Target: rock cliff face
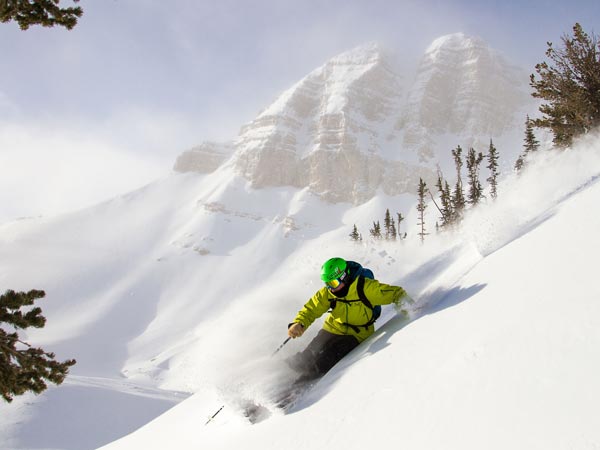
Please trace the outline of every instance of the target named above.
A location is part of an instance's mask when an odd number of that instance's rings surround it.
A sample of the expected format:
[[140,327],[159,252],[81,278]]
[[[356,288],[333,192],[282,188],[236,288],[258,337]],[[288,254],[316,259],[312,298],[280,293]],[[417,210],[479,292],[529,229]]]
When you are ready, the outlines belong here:
[[420,63],[415,81],[408,97],[406,105],[396,126],[396,131],[403,132],[402,146],[416,148],[420,154],[433,159],[444,136],[449,136],[456,141],[453,145],[481,147],[489,143],[490,138],[497,138],[516,132],[520,133],[525,119],[525,109],[533,104],[528,91],[528,76],[525,71],[512,65],[500,54],[489,48],[482,40],[459,33],[439,38],[430,45]]
[[348,201],[359,202],[369,199],[380,185],[395,191],[395,184],[402,182],[385,183],[391,169],[397,175],[404,176],[410,170],[404,163],[396,163],[389,168],[381,156],[379,143],[386,127],[391,130],[403,93],[400,76],[391,68],[388,58],[376,44],[370,44],[340,55],[314,71],[286,92],[252,122],[243,128],[236,144],[236,169],[256,187],[288,185],[306,187],[330,202]]
[[377,44],[369,44],[340,55],[314,71],[286,92],[255,120],[243,128],[236,145],[236,169],[257,187],[289,185],[303,188],[308,186],[310,190],[330,202],[346,201],[360,203],[372,197],[378,188],[391,195],[413,190],[414,176],[420,173],[430,178],[431,170],[400,160],[388,161],[383,156],[382,150],[397,118],[404,94],[401,76],[394,71],[391,59]]
[[178,172],[191,172],[208,173],[212,172],[221,165],[224,161],[230,157],[235,150],[233,144],[224,144],[212,142],[204,142],[198,146],[183,152],[177,159],[173,169]]
[[[378,189],[389,195],[415,192],[420,176],[433,185],[440,158],[441,151],[450,154],[450,149],[459,144],[463,147],[489,145],[489,139],[517,133],[520,139],[525,115],[521,111],[531,103],[527,91],[527,74],[511,65],[482,41],[459,33],[436,39],[427,50],[418,68],[416,78],[407,83],[398,72],[399,64],[377,44],[367,44],[338,56],[312,72],[285,92],[253,121],[243,127],[234,145],[236,151],[231,161],[237,172],[250,181],[252,187],[283,186],[306,187],[327,201],[361,203],[371,198]],[[215,158],[203,150],[190,152],[180,166],[190,168],[198,156],[216,162]]]

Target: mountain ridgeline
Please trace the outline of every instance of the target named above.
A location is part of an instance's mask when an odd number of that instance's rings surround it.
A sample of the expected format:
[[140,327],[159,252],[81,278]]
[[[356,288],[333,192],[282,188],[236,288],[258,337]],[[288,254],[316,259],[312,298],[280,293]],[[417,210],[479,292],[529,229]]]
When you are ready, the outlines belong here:
[[236,172],[248,180],[253,188],[276,186],[308,187],[312,193],[331,203],[344,202],[359,204],[369,200],[380,190],[387,195],[416,194],[420,177],[433,186],[440,170],[445,173],[452,171],[451,149],[457,146],[486,148],[492,138],[502,153],[514,159],[521,147],[523,117],[535,106],[528,92],[528,73],[512,64],[480,40],[459,33],[438,38],[427,49],[412,77],[405,76],[410,70],[378,44],[367,44],[337,56],[312,72],[282,94],[252,121],[244,126],[235,140],[226,144],[205,143],[180,155],[174,169],[180,172],[211,172],[221,164],[233,165]]

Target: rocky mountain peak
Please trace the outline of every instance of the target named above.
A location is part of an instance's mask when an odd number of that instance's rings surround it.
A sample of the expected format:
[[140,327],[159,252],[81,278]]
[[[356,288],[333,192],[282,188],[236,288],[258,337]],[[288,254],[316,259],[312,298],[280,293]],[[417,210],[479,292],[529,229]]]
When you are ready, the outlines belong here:
[[256,188],[271,186],[290,186],[309,189],[327,201],[360,203],[370,199],[379,189],[390,196],[415,191],[420,177],[433,183],[441,156],[460,143],[463,147],[489,145],[490,138],[496,139],[518,131],[519,139],[525,114],[521,112],[532,103],[527,91],[528,73],[513,66],[501,55],[480,39],[456,33],[435,40],[427,49],[418,66],[415,80],[407,82],[398,72],[399,62],[378,43],[367,43],[332,58],[284,92],[252,121],[243,127],[234,143],[235,152],[231,160],[234,169]]
[[389,70],[385,53],[381,46],[376,43],[368,43],[334,57],[283,93],[266,109],[258,116],[257,120],[266,117],[278,115],[305,117],[311,112],[331,114],[339,113],[353,106],[349,103],[351,90],[358,85],[369,83],[369,73],[384,70]]
[[464,33],[460,32],[439,37],[434,40],[426,50],[425,53],[425,57],[435,58],[447,52],[452,51],[458,52],[465,51],[472,51],[478,49],[482,50],[487,49],[489,52],[489,48],[485,42],[479,38],[465,35]]
[[528,77],[525,71],[512,65],[498,52],[490,48],[483,40],[459,32],[436,39],[427,49],[418,67],[417,74],[405,107],[395,129],[403,133],[403,146],[417,148],[418,153],[426,158],[435,158],[440,145],[441,135],[452,136],[454,146],[460,143],[464,146],[480,146],[520,128],[526,114],[521,112],[532,104],[528,89]]
[[282,94],[275,102],[242,130],[236,145],[238,149],[236,167],[256,187],[287,185],[306,187],[330,201],[364,201],[374,194],[374,184],[383,183],[384,165],[380,156],[379,140],[382,128],[392,128],[393,124],[390,120],[397,110],[402,91],[401,78],[390,67],[380,45],[369,43],[333,58]]

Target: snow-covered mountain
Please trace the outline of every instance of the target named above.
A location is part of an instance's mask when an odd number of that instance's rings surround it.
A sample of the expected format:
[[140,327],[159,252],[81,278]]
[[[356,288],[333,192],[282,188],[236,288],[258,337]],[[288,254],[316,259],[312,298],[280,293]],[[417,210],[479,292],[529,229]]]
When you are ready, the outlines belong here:
[[[426,51],[414,79],[401,74],[411,72],[409,64],[397,60],[392,53],[373,43],[358,47],[334,58],[312,72],[282,94],[254,120],[243,127],[234,143],[235,153],[230,164],[256,188],[275,186],[307,187],[326,201],[361,203],[373,197],[379,189],[387,195],[415,193],[420,176],[433,185],[439,167],[448,174],[451,166],[450,150],[458,145],[485,152],[492,138],[506,161],[505,166],[511,166],[522,147],[523,125],[527,113],[534,114],[534,103],[528,92],[528,75],[480,40],[458,33],[437,39]],[[194,159],[203,158],[204,154],[188,155]]]

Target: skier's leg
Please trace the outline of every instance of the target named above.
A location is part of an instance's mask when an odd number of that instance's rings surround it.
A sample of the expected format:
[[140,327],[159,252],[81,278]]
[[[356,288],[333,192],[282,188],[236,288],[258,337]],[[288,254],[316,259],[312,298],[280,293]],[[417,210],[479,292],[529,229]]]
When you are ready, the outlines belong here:
[[320,352],[315,359],[315,363],[319,376],[323,376],[327,372],[351,351],[358,346],[359,342],[354,336],[348,335],[338,335],[332,334],[326,341]]
[[316,337],[309,343],[305,350],[297,354],[288,361],[288,364],[299,373],[299,376],[294,382],[288,391],[282,394],[277,403],[283,407],[294,401],[298,395],[326,373],[338,362],[360,343],[355,337],[346,335],[337,335],[324,330],[320,330]]
[[330,346],[330,340],[337,336],[324,330],[320,330],[317,334],[304,350],[298,353],[288,360],[290,367],[297,371],[302,379],[309,380],[318,378],[324,374],[319,366],[318,361],[325,350]]

